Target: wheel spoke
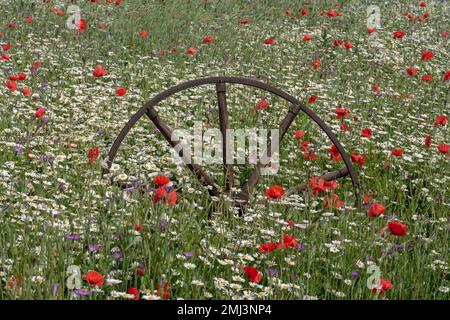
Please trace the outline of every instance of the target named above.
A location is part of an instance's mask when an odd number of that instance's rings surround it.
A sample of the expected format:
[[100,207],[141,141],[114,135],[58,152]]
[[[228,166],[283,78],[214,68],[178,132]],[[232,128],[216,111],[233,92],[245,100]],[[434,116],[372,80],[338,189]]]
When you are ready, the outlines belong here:
[[[204,186],[208,188],[208,192],[213,196],[219,196],[219,193],[213,181],[205,171],[197,164],[192,163],[192,159],[186,159],[183,156],[183,149],[178,150],[178,154],[185,163],[188,168],[192,171],[197,178]],[[172,136],[173,130],[160,118],[158,114],[154,108],[151,107],[147,109],[146,114],[155,125],[160,131],[171,146],[174,148],[181,142],[177,139],[172,140]]]
[[[269,139],[265,153],[269,159],[272,157],[272,144],[274,144],[274,148],[277,149],[281,141],[295,118],[298,114],[301,109],[300,105],[296,104],[292,104],[289,109],[288,113],[281,123],[279,127],[279,137],[278,141],[270,141],[273,139]],[[244,202],[244,203],[248,202],[250,193],[258,182],[261,175],[261,171],[266,165],[259,162],[247,181],[243,186],[240,193],[234,198],[240,203]]]
[[223,163],[224,167],[225,187],[225,192],[230,193],[234,183],[234,179],[233,160],[231,154],[232,144],[229,135],[227,131],[229,128],[229,120],[227,107],[226,94],[226,86],[224,82],[220,82],[216,84],[216,90],[218,98],[219,114],[220,130],[222,134],[222,143]]
[[[329,181],[337,179],[348,175],[350,173],[349,172],[348,168],[344,165],[344,166],[337,170],[329,172],[319,178],[321,178],[325,180],[325,181]],[[304,183],[289,189],[286,193],[286,195],[290,195],[295,193],[299,193],[307,189],[309,184],[308,183]]]

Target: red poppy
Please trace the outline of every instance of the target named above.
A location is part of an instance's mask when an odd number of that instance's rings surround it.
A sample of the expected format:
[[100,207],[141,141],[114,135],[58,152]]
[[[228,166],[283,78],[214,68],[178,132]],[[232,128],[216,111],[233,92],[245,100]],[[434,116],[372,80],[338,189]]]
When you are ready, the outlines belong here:
[[126,94],[127,90],[125,88],[121,87],[119,88],[117,88],[116,91],[116,95],[120,96],[124,96]]
[[78,30],[80,33],[84,33],[87,29],[88,26],[87,23],[85,19],[79,19],[78,23],[77,24]]
[[161,187],[167,185],[170,181],[170,180],[168,176],[160,175],[158,175],[153,178],[153,182],[154,182],[156,186]]
[[369,208],[368,213],[369,217],[374,218],[374,217],[378,217],[384,213],[385,212],[385,208],[383,205],[379,204],[374,204]]
[[11,47],[11,45],[7,43],[5,44],[3,44],[2,47],[3,51],[8,51]]
[[427,7],[426,2],[422,2],[418,5],[421,7],[426,7],[426,5]]
[[131,294],[134,295],[134,300],[139,300],[140,298],[140,293],[137,287],[135,286],[136,287],[132,287],[127,290],[127,294]]
[[98,147],[97,146],[88,150],[88,163],[91,165],[99,156],[100,152]]
[[368,33],[370,34],[376,32],[376,28],[372,27],[374,28],[368,28]]
[[144,30],[143,30],[139,32],[139,35],[143,38],[147,38],[149,34],[148,31]]
[[37,60],[33,62],[32,65],[32,69],[35,69],[36,70],[40,68],[41,66],[41,62],[38,60]]
[[318,98],[318,96],[316,95],[312,95],[308,100],[308,104],[313,104]]
[[285,192],[283,187],[278,185],[272,185],[274,186],[270,186],[266,192],[266,196],[271,199],[277,199],[281,198],[284,194]]
[[418,70],[417,68],[411,67],[406,70],[408,74],[408,75],[413,76],[415,76],[417,74]]
[[301,142],[301,146],[300,147],[302,151],[308,151],[309,149],[309,142],[305,140],[304,140]]
[[288,7],[285,11],[285,15],[288,16],[291,14],[291,9],[289,8]]
[[12,74],[8,76],[8,79],[12,81],[18,81],[18,76],[13,74]]
[[282,241],[281,240],[279,244],[278,242],[278,248],[286,249],[290,248],[294,248],[296,247],[298,242],[296,238],[293,236],[288,235],[284,235]]
[[337,184],[335,180],[328,181],[318,177],[315,176],[310,179],[310,186],[312,190],[314,196],[315,196],[319,193],[322,194],[327,191],[329,190],[333,190],[337,188]]
[[372,129],[370,128],[366,128],[362,130],[361,136],[369,139],[372,137]]
[[263,276],[262,275],[256,268],[248,266],[247,266],[243,268],[250,282],[256,283],[260,282]]
[[428,74],[422,76],[422,80],[428,82],[432,81],[432,75]]
[[450,79],[450,70],[449,70],[445,72],[444,77],[444,81],[449,81]]
[[305,160],[309,160],[313,161],[317,160],[317,154],[314,152],[310,153],[304,153],[303,156]]
[[156,191],[156,192],[153,199],[153,204],[159,203],[158,202],[162,199],[166,199],[167,193],[165,189],[165,187],[159,187]]
[[25,20],[27,24],[32,24],[33,20],[33,17],[31,16],[27,16]]
[[303,39],[304,42],[310,41],[313,37],[312,34],[308,34],[304,36]]
[[255,112],[257,110],[264,110],[268,107],[269,103],[264,99],[256,103],[254,108]]
[[331,18],[336,16],[336,14],[335,10],[331,9],[327,11],[327,16]]
[[347,132],[351,131],[351,127],[344,123],[343,122],[340,126],[340,130],[346,132]]
[[35,113],[35,117],[37,118],[41,118],[45,115],[46,109],[42,107],[41,107],[37,109]]
[[104,282],[103,276],[99,273],[96,271],[88,271],[85,276],[85,280],[90,284],[97,286],[102,286]]
[[333,144],[328,151],[331,157],[329,158],[333,161],[341,161],[341,155],[339,151],[335,145]]
[[433,57],[433,52],[429,51],[426,51],[422,53],[422,60],[431,60]]
[[160,283],[157,284],[156,291],[156,295],[161,297],[162,299],[166,299],[170,297],[170,295],[171,295],[169,291],[170,285],[167,281],[163,281],[162,284],[163,287],[161,291],[160,284]]
[[61,17],[65,14],[64,13],[62,10],[58,10],[57,13],[58,16]]
[[1,57],[3,60],[10,61],[11,60],[9,56],[7,54],[3,53],[1,56]]
[[328,196],[325,196],[324,199],[324,208],[338,208],[342,207],[345,203],[343,201],[339,200],[339,195],[335,194],[332,194],[331,198],[331,202],[330,204]]
[[381,279],[379,285],[376,287],[371,289],[374,294],[376,294],[378,290],[379,295],[383,295],[384,293],[385,292],[393,288],[394,287],[390,281],[386,279]]
[[264,44],[269,45],[275,44],[274,43],[274,39],[270,38],[264,40]]
[[379,83],[378,85],[377,83],[373,85],[373,89],[374,93],[378,94],[380,90],[379,87]]
[[363,200],[365,205],[366,204],[367,204],[373,200],[373,198],[369,195],[364,195]]
[[203,39],[203,43],[210,43],[214,41],[214,38],[212,37],[206,37],[204,38]]
[[30,97],[32,94],[31,90],[27,87],[23,87],[22,89],[22,93],[25,95],[23,96]]
[[272,252],[278,248],[278,243],[269,242],[267,242],[263,244],[258,248],[259,253],[260,252]]
[[435,127],[439,125],[444,126],[447,124],[447,117],[443,114],[441,115],[439,115],[436,119],[434,125]]
[[313,62],[312,64],[315,69],[316,69],[320,68],[321,64],[320,60],[318,59],[314,61]]
[[333,46],[339,46],[343,45],[343,41],[339,39],[335,39],[334,41],[333,39],[333,43],[332,41]]
[[350,41],[346,41],[344,45],[347,50],[351,50],[352,48],[352,43]]
[[358,155],[360,154],[355,153],[351,153],[351,158],[352,162],[359,164],[360,166],[364,166],[366,158],[366,155],[364,154]]
[[304,132],[300,130],[296,130],[295,133],[295,139],[299,140],[300,139],[304,136],[305,133]]
[[175,191],[171,191],[170,193],[169,191],[169,196],[167,200],[167,204],[170,206],[175,206],[177,202],[178,196],[176,192]]
[[97,78],[105,76],[107,73],[108,72],[104,69],[103,69],[102,65],[98,64],[100,65],[97,65],[95,69],[93,70],[92,75]]
[[404,37],[405,33],[403,31],[399,30],[400,31],[395,31],[393,34],[394,39],[400,39]]
[[407,232],[407,225],[398,222],[392,221],[390,222],[388,222],[388,227],[390,231],[393,235],[400,236],[405,236]]
[[425,145],[426,149],[429,149],[430,148],[432,136],[431,135],[427,135],[425,139]]
[[301,11],[301,15],[304,16],[308,14],[309,12],[309,10],[304,8],[302,8]]
[[337,116],[336,115],[336,119],[341,119],[343,117],[349,116],[349,108],[347,107],[343,108],[335,108],[334,112],[335,112]]
[[391,155],[398,157],[402,156],[404,152],[402,149],[395,149],[391,151]]
[[18,80],[20,81],[24,81],[27,77],[27,75],[25,73],[21,72],[16,76],[18,76]]
[[246,18],[244,19],[242,19],[239,23],[239,24],[244,25],[248,25],[250,23],[250,19]]
[[411,22],[412,21],[414,20],[414,15],[412,13],[409,12],[405,13],[405,14]]
[[12,81],[10,80],[6,82],[6,86],[9,90],[13,92],[17,90],[17,83],[14,81]]
[[186,50],[186,54],[191,55],[195,55],[197,51],[197,49],[192,47],[190,47]]
[[450,145],[446,144],[439,144],[438,147],[438,151],[443,154],[447,154],[448,155],[449,153]]

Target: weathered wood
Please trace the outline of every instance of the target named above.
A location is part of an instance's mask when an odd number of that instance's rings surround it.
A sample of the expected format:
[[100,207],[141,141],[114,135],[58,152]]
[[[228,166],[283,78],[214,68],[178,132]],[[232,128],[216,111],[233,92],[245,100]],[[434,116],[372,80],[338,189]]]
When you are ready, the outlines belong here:
[[[334,171],[329,172],[326,174],[320,177],[326,181],[331,181],[345,176],[349,174],[348,167],[344,166],[339,169]],[[291,195],[295,193],[299,193],[309,188],[309,183],[304,183],[302,184],[297,186],[289,189],[286,193],[286,195]]]
[[[146,114],[155,124],[162,133],[168,142],[173,146],[177,144],[177,141],[171,141],[171,135],[172,131],[158,116],[154,108],[158,103],[181,91],[194,87],[211,84],[215,84],[218,92],[219,103],[219,110],[221,122],[221,132],[227,125],[225,119],[229,119],[223,111],[227,109],[220,106],[221,105],[226,106],[225,99],[225,83],[237,84],[254,87],[271,93],[291,103],[292,105],[287,116],[280,125],[280,135],[279,140],[273,142],[269,141],[266,153],[269,158],[271,155],[271,143],[279,143],[291,124],[293,120],[300,110],[304,113],[320,127],[326,134],[338,150],[346,167],[347,173],[350,177],[353,185],[357,207],[361,207],[362,203],[361,198],[361,192],[359,182],[349,156],[335,135],[322,119],[304,104],[291,95],[266,83],[253,79],[233,77],[210,77],[185,82],[177,85],[155,96],[135,113],[121,130],[110,149],[106,162],[106,166],[102,170],[102,176],[109,173],[111,166],[124,139],[134,125],[138,122],[140,118]],[[250,193],[257,183],[264,165],[260,163],[242,188],[240,193],[234,198],[236,205],[242,208],[248,202]],[[218,196],[219,192],[212,180],[198,165],[192,164],[187,164],[188,167],[205,186],[209,188],[209,194],[212,196]],[[230,171],[226,171],[226,175],[228,182],[228,190],[232,188],[232,183]],[[341,177],[344,171],[339,172],[334,178]],[[225,144],[223,147],[228,150],[229,145]],[[324,177],[332,177],[331,172]],[[178,153],[182,158],[182,152]],[[306,187],[302,185],[300,189]]]
[[[273,139],[269,139],[267,144],[267,148],[265,153],[269,159],[272,155],[272,143],[277,150],[279,144],[285,135],[288,129],[299,112],[301,106],[293,104],[289,109],[287,114],[281,123],[279,127],[279,141],[270,141]],[[242,187],[241,191],[235,198],[235,200],[241,203],[244,202],[244,203],[248,202],[249,198],[251,192],[258,182],[261,175],[261,171],[267,164],[257,163],[256,167],[247,181]]]
[[[208,188],[208,192],[213,196],[219,196],[218,190],[211,178],[204,172],[198,164],[192,163],[192,159],[188,159],[190,163],[186,163],[186,162],[183,156],[183,151],[181,148],[178,152],[179,155],[183,160],[188,168],[193,172],[198,179],[204,186]],[[172,129],[160,118],[158,114],[154,108],[149,108],[146,114],[159,130],[173,148],[174,148],[181,142],[177,139],[172,140]]]
[[222,134],[222,143],[223,161],[224,167],[225,189],[225,193],[230,193],[234,183],[234,179],[233,160],[231,157],[231,152],[233,145],[227,132],[229,128],[229,120],[227,107],[226,94],[226,87],[225,83],[220,82],[216,84],[216,90],[218,98],[219,114],[220,130]]

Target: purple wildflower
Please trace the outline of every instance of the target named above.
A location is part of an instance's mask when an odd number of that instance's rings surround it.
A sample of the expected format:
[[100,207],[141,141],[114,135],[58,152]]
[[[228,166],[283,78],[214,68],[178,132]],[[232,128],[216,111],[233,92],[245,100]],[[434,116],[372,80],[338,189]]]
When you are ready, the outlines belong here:
[[279,271],[278,270],[269,268],[270,269],[268,269],[265,271],[266,273],[269,277],[273,277],[279,273]]
[[102,248],[102,246],[98,245],[94,245],[91,243],[89,243],[88,246],[89,251],[93,252],[100,251]]
[[75,240],[79,239],[83,236],[80,234],[78,235],[66,235],[65,237],[66,239]]
[[57,294],[60,286],[59,283],[54,283],[52,286],[52,295],[55,297]]
[[24,152],[24,149],[20,146],[17,145],[13,147],[13,149],[16,153],[20,154]]
[[160,220],[159,224],[160,230],[161,231],[163,232],[166,231],[168,226],[166,221],[164,220]]
[[83,289],[75,289],[73,292],[75,295],[80,297],[82,296],[86,296],[91,294],[91,292]]

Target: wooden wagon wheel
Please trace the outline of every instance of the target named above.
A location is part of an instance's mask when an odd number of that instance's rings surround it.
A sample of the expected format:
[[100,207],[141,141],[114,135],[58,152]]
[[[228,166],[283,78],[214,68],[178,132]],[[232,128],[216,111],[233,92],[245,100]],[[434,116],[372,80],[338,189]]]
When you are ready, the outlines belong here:
[[[136,112],[122,129],[111,147],[106,164],[102,172],[102,176],[109,173],[113,161],[122,142],[131,129],[142,116],[147,115],[173,148],[180,142],[172,139],[172,130],[162,119],[154,108],[158,103],[179,92],[194,87],[211,84],[215,85],[218,99],[219,119],[222,136],[223,160],[225,180],[225,193],[229,193],[234,184],[234,176],[233,165],[226,163],[227,148],[230,147],[226,132],[229,126],[226,96],[226,84],[239,84],[258,88],[269,92],[291,103],[289,110],[279,127],[279,141],[268,140],[267,147],[267,156],[271,158],[271,143],[279,144],[295,118],[301,110],[321,128],[335,145],[343,160],[345,165],[338,170],[330,172],[321,177],[326,180],[333,180],[350,174],[358,209],[361,205],[360,186],[355,172],[348,155],[334,133],[330,129],[323,120],[319,117],[303,103],[287,93],[263,82],[247,78],[229,77],[210,77],[190,81],[177,85],[157,95]],[[251,192],[258,182],[261,175],[261,171],[265,166],[259,162],[247,181],[242,186],[240,192],[232,196],[235,206],[242,207],[248,203]],[[204,186],[208,188],[210,196],[220,196],[219,189],[209,175],[197,164],[191,162],[186,165]],[[287,194],[299,192],[308,188],[306,183],[290,189]],[[183,151],[179,150],[178,155],[183,158]],[[130,186],[117,183],[125,188]]]

